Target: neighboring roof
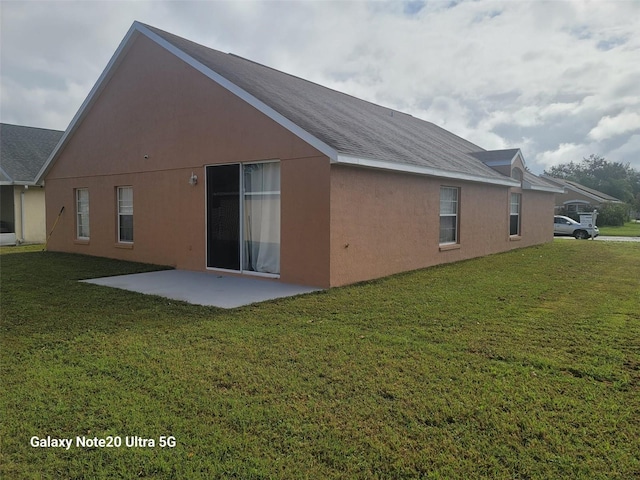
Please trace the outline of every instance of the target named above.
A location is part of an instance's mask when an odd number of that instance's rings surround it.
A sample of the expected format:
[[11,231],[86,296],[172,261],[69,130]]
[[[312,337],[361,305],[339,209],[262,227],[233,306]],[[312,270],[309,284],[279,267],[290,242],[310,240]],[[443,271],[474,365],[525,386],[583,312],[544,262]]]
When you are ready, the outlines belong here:
[[35,185],[37,175],[53,151],[64,132],[55,130],[7,124],[0,124],[0,183],[7,185]]
[[556,193],[564,193],[564,190],[560,187],[558,187],[545,179],[538,176],[532,173],[527,170],[523,171],[523,188],[533,190],[549,192]]
[[335,163],[377,168],[509,186],[518,186],[519,182],[503,175],[486,165],[472,154],[489,153],[480,147],[431,123],[397,111],[371,103],[234,55],[222,53],[150,26],[135,21],[103,73],[67,129],[61,142],[39,174],[39,179],[44,176],[49,166],[115,71],[119,62],[126,54],[129,45],[141,34],[185,62],[221,86],[245,101],[329,157]]
[[612,202],[615,203],[624,203],[620,200],[607,194],[585,186],[574,181],[543,175],[542,178],[547,181],[552,182],[562,187],[590,198],[600,203]]

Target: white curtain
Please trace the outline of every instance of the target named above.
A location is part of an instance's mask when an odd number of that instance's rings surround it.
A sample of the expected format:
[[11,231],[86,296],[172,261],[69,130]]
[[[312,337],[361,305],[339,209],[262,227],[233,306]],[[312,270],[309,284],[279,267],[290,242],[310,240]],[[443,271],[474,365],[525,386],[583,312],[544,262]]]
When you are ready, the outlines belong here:
[[277,161],[272,163],[244,164],[244,236],[245,240],[243,269],[258,272],[276,274],[280,273],[280,165]]

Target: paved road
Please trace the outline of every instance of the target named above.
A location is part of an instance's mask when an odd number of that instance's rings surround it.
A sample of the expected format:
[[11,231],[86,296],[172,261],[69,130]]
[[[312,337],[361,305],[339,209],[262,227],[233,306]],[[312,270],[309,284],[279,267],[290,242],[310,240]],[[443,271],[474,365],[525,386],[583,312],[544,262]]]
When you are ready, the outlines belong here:
[[[610,236],[599,236],[594,240],[601,241],[608,241],[629,242],[640,242],[640,237],[632,237]],[[560,239],[577,240],[573,237],[569,236],[556,236],[555,239]]]

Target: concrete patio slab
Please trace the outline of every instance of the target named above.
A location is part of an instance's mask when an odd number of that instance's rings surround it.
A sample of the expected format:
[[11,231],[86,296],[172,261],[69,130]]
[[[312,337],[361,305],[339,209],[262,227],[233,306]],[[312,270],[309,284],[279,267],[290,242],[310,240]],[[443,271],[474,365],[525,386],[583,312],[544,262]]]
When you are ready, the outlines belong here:
[[199,305],[220,307],[229,309],[264,301],[318,291],[321,289],[259,279],[222,275],[214,273],[177,270],[165,270],[161,271],[82,280],[81,282],[133,291],[145,294],[155,295]]

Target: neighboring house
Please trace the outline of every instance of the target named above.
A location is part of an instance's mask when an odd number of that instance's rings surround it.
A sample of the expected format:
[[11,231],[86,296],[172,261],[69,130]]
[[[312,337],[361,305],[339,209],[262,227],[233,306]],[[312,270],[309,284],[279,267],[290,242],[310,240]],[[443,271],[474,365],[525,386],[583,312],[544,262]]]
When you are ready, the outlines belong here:
[[45,196],[41,180],[36,182],[36,177],[62,136],[64,132],[53,130],[7,124],[0,124],[0,222],[1,228],[0,244],[33,243],[44,243],[46,239],[45,210]]
[[554,194],[562,190],[527,172],[520,150],[489,152],[431,123],[362,100],[230,54],[222,53],[135,21],[38,177],[47,181],[47,225],[52,228],[62,207],[66,207],[49,242],[50,249],[167,265],[187,269],[262,276],[305,285],[329,287],[552,241]]
[[592,189],[573,181],[542,175],[543,179],[563,189],[563,192],[556,195],[555,213],[564,214],[578,214],[582,212],[590,212],[605,203],[625,203],[620,200],[605,193]]

